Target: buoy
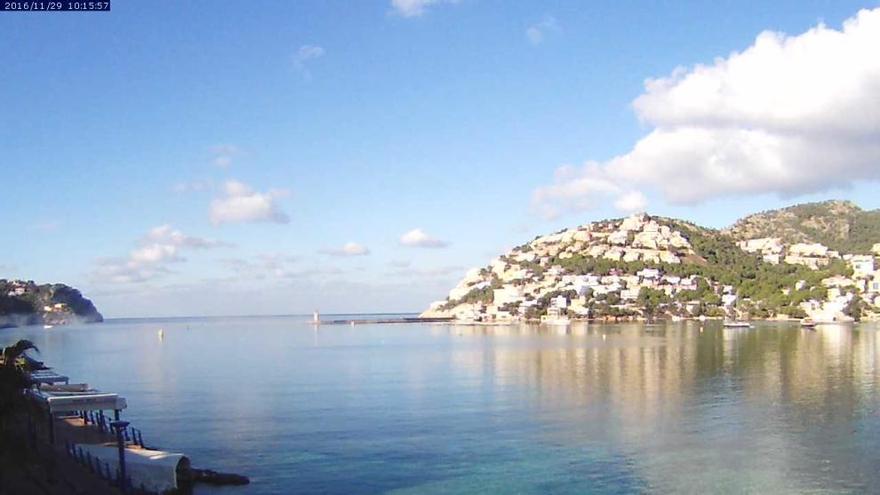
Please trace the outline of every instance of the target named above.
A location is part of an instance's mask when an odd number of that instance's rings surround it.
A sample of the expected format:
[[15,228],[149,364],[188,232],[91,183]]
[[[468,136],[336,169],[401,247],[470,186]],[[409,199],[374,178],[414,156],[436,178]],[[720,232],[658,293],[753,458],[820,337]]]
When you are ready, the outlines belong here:
[[163,329],[159,329],[158,332],[158,338],[161,340],[165,339],[164,338],[164,331]]

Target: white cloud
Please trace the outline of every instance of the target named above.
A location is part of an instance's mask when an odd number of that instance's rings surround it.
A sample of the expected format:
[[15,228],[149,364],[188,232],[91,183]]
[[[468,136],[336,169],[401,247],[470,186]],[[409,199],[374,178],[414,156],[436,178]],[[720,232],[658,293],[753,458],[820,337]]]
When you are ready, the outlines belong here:
[[615,201],[614,205],[618,210],[631,213],[645,211],[647,204],[647,198],[640,191],[630,191],[622,195]]
[[428,248],[440,248],[447,247],[449,243],[430,236],[420,228],[416,228],[402,235],[399,241],[404,246]]
[[547,15],[539,22],[527,28],[525,32],[527,38],[530,43],[534,45],[538,45],[542,43],[547,35],[550,33],[561,31],[559,25],[554,16]]
[[185,235],[180,231],[167,224],[152,228],[144,237],[142,242],[149,243],[156,243],[169,244],[177,247],[200,248],[208,248],[228,245],[218,241]]
[[233,159],[239,155],[240,155],[241,151],[237,146],[228,144],[222,144],[211,147],[209,150],[212,156],[212,163],[216,166],[222,168],[228,168],[233,163]]
[[395,13],[403,17],[417,17],[423,15],[430,6],[442,4],[451,4],[458,3],[459,0],[391,0],[391,7]]
[[549,219],[557,218],[563,211],[581,211],[595,208],[599,200],[607,196],[622,193],[622,188],[612,179],[605,177],[599,164],[590,163],[580,169],[567,165],[558,168],[554,174],[554,184],[547,186],[543,186],[536,189],[533,195],[533,203],[542,215]]
[[168,225],[163,225],[151,229],[139,242],[139,247],[131,251],[127,258],[102,258],[98,260],[93,276],[97,281],[116,283],[130,283],[147,281],[159,275],[172,272],[168,265],[185,261],[181,254],[182,251],[194,249],[206,249],[228,245],[217,241],[186,235]]
[[[654,188],[672,204],[696,204],[718,196],[738,196],[770,193],[788,197],[851,186],[855,181],[880,181],[880,58],[880,9],[861,11],[838,31],[821,24],[798,36],[763,31],[748,49],[717,60],[712,64],[676,69],[670,76],[646,81],[645,92],[632,103],[640,120],[654,128],[627,153],[602,163],[589,163],[566,180],[537,189],[534,198],[540,209],[569,210],[602,200],[602,195],[632,194],[633,188]],[[586,188],[581,195],[572,192],[592,180],[616,185],[605,192]]]
[[169,262],[182,260],[178,257],[179,247],[173,245],[167,244],[154,243],[149,245],[144,246],[131,252],[130,256],[130,260],[137,264],[145,264]]
[[211,222],[215,225],[227,223],[260,222],[289,223],[289,216],[278,208],[276,203],[277,199],[286,195],[286,191],[278,190],[272,190],[262,193],[253,190],[250,186],[235,180],[229,180],[224,185],[224,196],[214,199],[211,204],[210,215]]
[[293,56],[293,64],[295,69],[297,70],[307,78],[311,78],[311,74],[307,66],[310,61],[323,57],[326,52],[322,46],[306,44],[300,46]]
[[353,242],[348,242],[343,247],[339,248],[324,249],[320,253],[336,256],[357,256],[368,255],[370,252],[368,248],[360,244]]

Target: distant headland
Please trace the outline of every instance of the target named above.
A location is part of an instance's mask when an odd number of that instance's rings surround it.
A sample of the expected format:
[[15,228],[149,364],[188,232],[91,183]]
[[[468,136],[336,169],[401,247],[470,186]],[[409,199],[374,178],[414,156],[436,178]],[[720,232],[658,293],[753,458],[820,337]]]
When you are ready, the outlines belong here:
[[79,290],[64,284],[37,284],[33,281],[13,280],[0,279],[0,328],[42,324],[47,325],[60,325],[76,323],[88,323],[103,322],[103,317],[91,301],[83,296]]

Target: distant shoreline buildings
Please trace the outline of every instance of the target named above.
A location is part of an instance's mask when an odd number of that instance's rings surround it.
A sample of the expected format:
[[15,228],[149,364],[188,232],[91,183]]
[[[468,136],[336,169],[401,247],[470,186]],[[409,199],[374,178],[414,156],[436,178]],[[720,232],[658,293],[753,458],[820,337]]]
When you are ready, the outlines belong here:
[[710,317],[723,318],[810,318],[816,321],[852,321],[861,317],[876,318],[880,307],[880,273],[876,270],[880,243],[874,244],[871,253],[843,254],[817,242],[787,242],[781,237],[738,239],[729,233],[699,227],[684,221],[638,214],[626,218],[596,222],[538,237],[492,260],[487,267],[471,269],[444,300],[433,303],[423,317],[452,317],[459,321],[498,322],[565,318],[601,320]]

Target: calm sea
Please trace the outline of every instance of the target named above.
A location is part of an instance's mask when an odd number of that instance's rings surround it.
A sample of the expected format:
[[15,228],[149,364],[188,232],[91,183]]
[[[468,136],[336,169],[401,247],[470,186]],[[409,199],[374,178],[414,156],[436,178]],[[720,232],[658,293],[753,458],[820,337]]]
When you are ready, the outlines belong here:
[[286,493],[828,493],[880,493],[880,339],[875,326],[800,328],[794,325],[760,324],[754,330],[724,329],[717,324],[680,323],[664,325],[576,325],[568,329],[536,327],[479,327],[421,324],[311,327],[306,317],[115,320],[99,325],[1,330],[0,346],[25,336],[40,346],[42,359],[73,378],[128,397],[129,408],[123,415],[143,430],[146,443],[188,454],[197,466],[251,476],[251,486],[220,489],[202,488],[196,493],[251,494]]

